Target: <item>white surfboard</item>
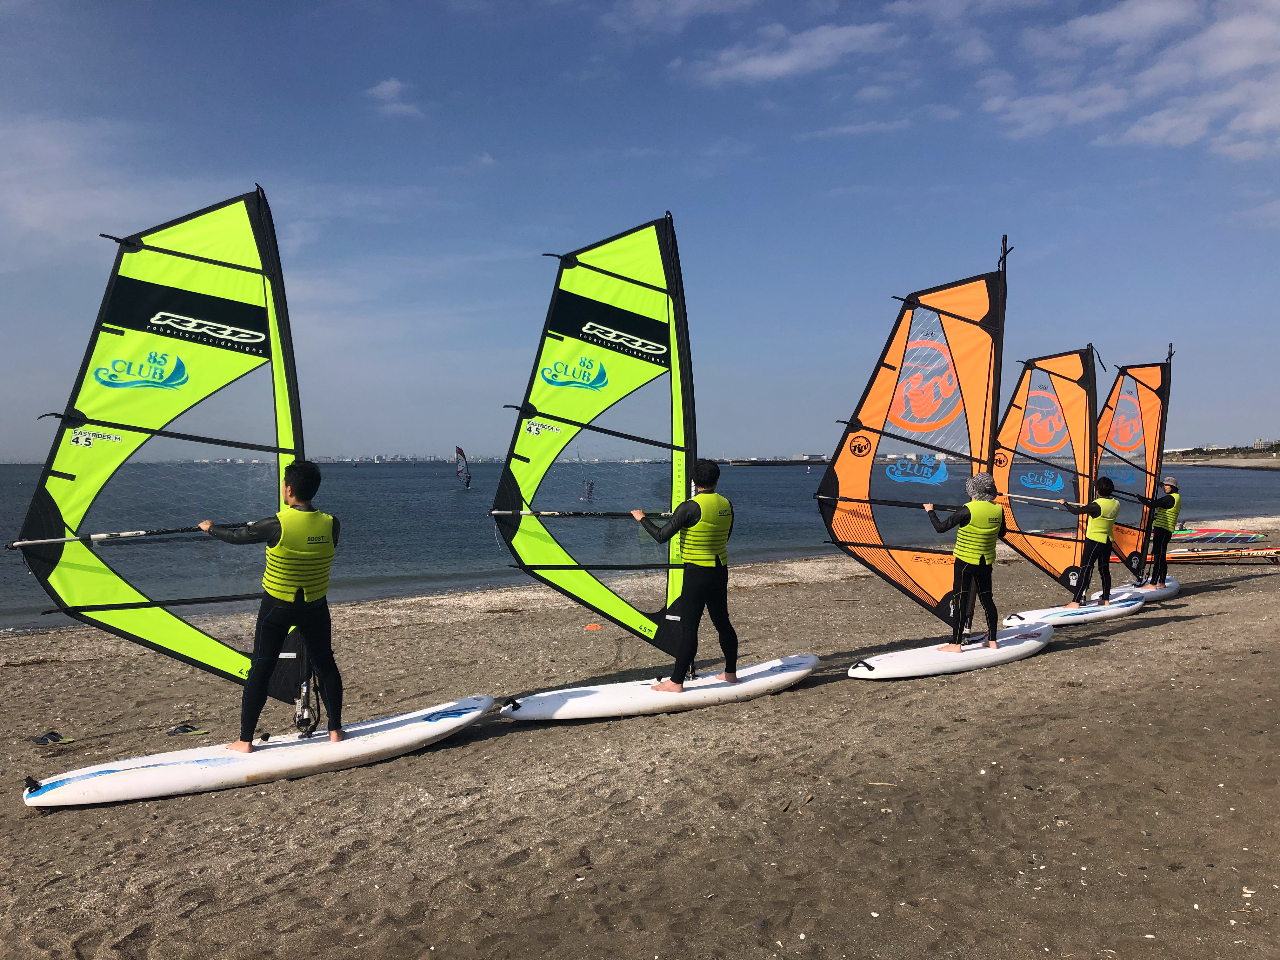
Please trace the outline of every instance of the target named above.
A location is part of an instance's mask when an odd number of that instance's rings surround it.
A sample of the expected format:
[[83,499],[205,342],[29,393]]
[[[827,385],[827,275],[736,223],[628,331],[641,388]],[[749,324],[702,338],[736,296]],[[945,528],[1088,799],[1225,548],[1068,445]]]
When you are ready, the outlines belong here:
[[[1112,599],[1125,595],[1133,594],[1141,597],[1147,602],[1155,602],[1175,597],[1180,591],[1180,582],[1174,577],[1168,576],[1164,585],[1153,590],[1143,589],[1147,582],[1145,578],[1138,584],[1126,584],[1112,589],[1111,594]],[[1093,594],[1092,599],[1097,600],[1101,598],[1101,590]]]
[[41,781],[24,791],[23,800],[29,806],[43,807],[117,802],[195,793],[269,782],[369,764],[413,751],[456,733],[480,719],[494,705],[491,696],[476,696],[404,714],[350,725],[345,740],[332,744],[323,730],[304,740],[298,733],[255,743],[255,750],[247,755],[226,749],[226,744],[137,757],[79,769]]
[[1095,600],[1088,601],[1079,608],[1070,608],[1063,606],[1028,611],[1006,617],[1003,624],[1008,628],[1035,622],[1045,622],[1057,627],[1108,620],[1133,614],[1141,610],[1144,604],[1144,597],[1132,593],[1117,597],[1113,596],[1111,603],[1105,606]]
[[970,638],[960,652],[945,652],[938,648],[949,643],[943,637],[926,646],[877,655],[857,661],[848,671],[849,677],[871,680],[884,680],[931,676],[963,672],[1011,662],[1034,655],[1047,645],[1054,632],[1050,624],[1032,622],[1013,629],[1000,630],[997,634],[998,649],[989,648],[986,633]]
[[508,718],[522,720],[562,720],[616,717],[673,712],[747,700],[786,689],[809,675],[817,666],[819,657],[809,654],[798,654],[738,669],[738,683],[728,683],[709,676],[684,683],[683,693],[667,693],[649,689],[662,678],[548,691],[511,701],[502,707],[501,714]]

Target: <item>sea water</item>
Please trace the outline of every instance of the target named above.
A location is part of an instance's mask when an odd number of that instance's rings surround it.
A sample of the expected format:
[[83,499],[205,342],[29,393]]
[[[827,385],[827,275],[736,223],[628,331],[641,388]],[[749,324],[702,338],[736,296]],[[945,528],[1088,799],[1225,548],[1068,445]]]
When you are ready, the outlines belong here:
[[[461,487],[449,462],[411,464],[322,464],[323,484],[315,505],[341,518],[341,539],[329,595],[334,602],[435,593],[532,582],[512,566],[513,560],[488,514],[502,467],[496,463],[474,463],[471,489]],[[835,554],[813,498],[825,466],[722,467],[720,491],[735,503],[735,524],[729,550],[732,564]],[[1186,521],[1280,514],[1280,471],[1178,466]],[[54,605],[24,566],[19,550],[0,553],[0,630],[63,627],[71,621],[61,615],[40,615]],[[658,503],[642,502],[665,470],[658,464],[613,464],[585,466],[593,485],[593,501],[576,509],[658,508]],[[40,472],[39,465],[0,464],[0,536],[6,543],[16,537]],[[191,473],[190,524],[207,518],[226,523],[260,518],[244,514],[244,504],[202,500],[200,464],[171,464],[165,474]],[[922,511],[896,510],[891,512],[896,529],[882,531],[891,542],[924,546],[950,542],[950,534],[937,539]],[[192,584],[186,571],[172,570],[172,595],[208,596],[228,592],[222,584]],[[261,565],[261,547],[209,543],[207,551],[234,553],[238,566]],[[939,496],[935,486],[902,483],[902,499],[932,500]],[[168,575],[161,548],[155,551],[153,587]],[[154,528],[153,518],[139,515],[121,529]],[[255,586],[248,581],[231,592],[250,592]],[[101,549],[131,550],[123,544]]]

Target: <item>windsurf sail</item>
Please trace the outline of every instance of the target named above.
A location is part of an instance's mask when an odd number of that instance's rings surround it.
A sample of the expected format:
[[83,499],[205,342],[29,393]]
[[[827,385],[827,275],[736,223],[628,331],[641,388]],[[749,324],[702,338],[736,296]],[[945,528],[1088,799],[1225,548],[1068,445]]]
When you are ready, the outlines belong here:
[[1056,507],[1056,500],[1087,504],[1092,498],[1092,458],[1096,443],[1095,427],[1096,395],[1094,353],[1091,343],[1087,348],[1024,361],[1023,371],[1003,417],[998,435],[993,474],[997,489],[1008,496],[1001,498],[1007,528],[1006,543],[1061,584],[1074,590],[1078,577],[1088,516],[1077,517]]
[[825,471],[816,498],[833,543],[950,625],[955,621],[952,554],[921,511],[923,501],[954,509],[966,501],[965,482],[969,476],[992,469],[1005,315],[1007,246],[1004,242],[997,271],[914,293],[906,297],[870,380]]
[[[303,454],[302,424],[283,280],[272,217],[264,192],[260,189],[116,241],[117,255],[84,358],[64,410],[58,414],[55,436],[18,541],[59,541],[20,547],[28,567],[61,611],[78,620],[230,680],[244,682],[251,660],[232,644],[251,645],[252,622],[210,618],[224,602],[253,600],[261,595],[262,552],[224,545],[189,527],[200,519],[255,520],[279,511],[283,468]],[[111,530],[153,535],[90,539]]]
[[1148,502],[1164,494],[1159,488],[1171,382],[1172,343],[1165,361],[1161,363],[1118,367],[1115,381],[1098,417],[1097,476],[1109,476],[1115,484],[1117,497],[1121,500],[1121,513],[1113,529],[1112,540],[1126,567],[1138,577],[1142,574],[1146,561],[1154,512]]
[[[496,525],[520,569],[672,656],[677,649],[682,572],[679,536],[660,546],[629,515],[632,508],[663,516],[689,497],[696,446],[693,385],[683,287],[673,221],[670,215],[566,255],[558,255],[559,269],[528,386],[524,395],[492,511]],[[582,463],[591,464],[591,485],[584,485]]]
[[458,481],[463,484],[465,489],[469,489],[472,477],[467,459],[463,450],[460,446],[456,446],[455,470]]

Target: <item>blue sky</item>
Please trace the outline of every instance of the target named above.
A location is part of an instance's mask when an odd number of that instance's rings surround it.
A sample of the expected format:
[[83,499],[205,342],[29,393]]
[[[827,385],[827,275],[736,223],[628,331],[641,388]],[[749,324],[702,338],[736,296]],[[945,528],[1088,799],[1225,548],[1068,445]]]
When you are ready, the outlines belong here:
[[830,451],[869,374],[897,308],[892,296],[992,269],[1002,232],[1012,241],[1005,396],[1017,376],[1012,361],[1095,343],[1107,364],[1162,359],[1168,340],[1177,348],[1170,445],[1280,436],[1274,354],[1280,286],[1280,3],[1275,0],[1067,2],[1024,0],[898,0],[889,4],[750,0],[660,0],[116,4],[0,1],[0,322],[6,350],[0,459],[44,459],[52,429],[34,416],[63,407],[115,252],[97,233],[127,234],[263,184],[277,217],[294,328],[309,449],[314,454],[503,452],[528,373],[556,267],[540,253],[572,249],[673,211],[686,281],[703,453],[746,455]]

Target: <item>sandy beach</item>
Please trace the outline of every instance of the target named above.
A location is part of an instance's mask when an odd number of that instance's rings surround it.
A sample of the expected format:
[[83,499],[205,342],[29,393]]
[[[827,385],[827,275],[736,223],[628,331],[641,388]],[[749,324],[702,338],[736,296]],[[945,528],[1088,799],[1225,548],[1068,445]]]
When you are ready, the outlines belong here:
[[[939,624],[900,594],[842,557],[735,568],[731,604],[747,663],[805,650],[823,657],[817,673],[789,692],[747,703],[665,716],[533,726],[490,717],[437,747],[368,768],[200,796],[44,813],[22,806],[21,781],[109,759],[232,739],[237,725],[239,688],[89,628],[11,635],[0,640],[0,729],[4,730],[0,854],[5,879],[0,934],[4,957],[153,958],[347,957],[355,951],[385,958],[1036,957],[1117,958],[1279,958],[1280,842],[1275,814],[1280,756],[1280,567],[1261,564],[1175,567],[1184,592],[1129,619],[1060,631],[1043,655],[988,671],[884,684],[846,679],[851,660],[937,636]],[[335,607],[335,649],[346,680],[348,720],[375,717],[482,692],[503,698],[550,687],[658,676],[665,658],[615,627],[585,632],[591,614],[546,589],[527,587]],[[1002,554],[995,585],[1001,614],[1064,602],[1066,594],[1027,564]],[[715,636],[704,623],[700,669],[718,669]],[[210,732],[178,744],[163,731],[182,721]],[[271,704],[262,727],[285,733],[291,711]],[[26,739],[55,728],[75,743],[41,748]],[[1280,530],[1277,517],[1223,525]]]

